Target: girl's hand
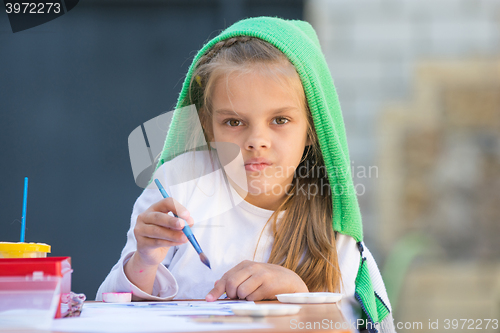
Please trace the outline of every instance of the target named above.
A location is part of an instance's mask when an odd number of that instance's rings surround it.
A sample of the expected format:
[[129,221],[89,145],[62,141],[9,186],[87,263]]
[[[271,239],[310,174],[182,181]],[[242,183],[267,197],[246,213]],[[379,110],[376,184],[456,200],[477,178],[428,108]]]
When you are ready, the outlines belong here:
[[214,288],[206,295],[206,301],[216,301],[225,291],[228,298],[235,299],[245,299],[249,301],[257,301],[265,299],[276,299],[276,295],[282,293],[308,292],[308,288],[301,278],[293,271],[278,265],[265,263],[261,263],[245,260],[224,274],[220,280],[216,281]]
[[[144,265],[156,266],[162,262],[171,246],[177,246],[186,243],[188,240],[182,230],[186,222],[191,226],[194,222],[187,209],[171,198],[165,198],[152,205],[145,211],[138,216],[134,231],[137,242],[137,249],[136,254]],[[168,215],[167,212],[172,212],[181,218]]]
[[[138,215],[134,231],[137,242],[137,249],[130,259],[124,264],[124,272],[130,282],[148,294],[152,294],[156,273],[158,266],[164,259],[170,247],[180,245],[188,241],[182,230],[186,222],[191,226],[193,225],[193,220],[185,208],[171,198],[165,198],[152,205],[144,212]],[[185,220],[168,215],[169,212],[173,212]],[[137,300],[135,295],[133,295],[133,300]]]

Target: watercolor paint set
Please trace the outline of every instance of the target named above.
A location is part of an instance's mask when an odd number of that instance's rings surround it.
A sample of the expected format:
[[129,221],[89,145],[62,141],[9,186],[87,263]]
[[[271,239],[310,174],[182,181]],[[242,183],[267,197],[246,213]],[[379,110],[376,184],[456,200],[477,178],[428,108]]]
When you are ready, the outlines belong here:
[[32,314],[38,313],[47,317],[48,310],[50,319],[64,317],[69,309],[67,300],[71,291],[71,278],[72,270],[70,257],[48,257],[46,258],[4,258],[0,259],[0,300],[0,317],[2,317],[7,313],[13,314],[17,313],[22,314],[28,311]]

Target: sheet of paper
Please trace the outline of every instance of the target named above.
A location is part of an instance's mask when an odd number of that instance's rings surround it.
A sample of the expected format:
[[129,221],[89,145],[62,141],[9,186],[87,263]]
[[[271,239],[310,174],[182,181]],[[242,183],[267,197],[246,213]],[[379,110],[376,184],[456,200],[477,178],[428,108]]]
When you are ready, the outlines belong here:
[[207,331],[272,328],[270,324],[254,322],[229,322],[219,323],[202,322],[192,319],[198,316],[215,315],[232,315],[229,306],[237,303],[254,304],[254,302],[240,301],[207,302],[203,301],[175,301],[171,302],[136,302],[119,304],[115,303],[86,303],[80,317],[53,320],[52,331],[77,332],[177,332]]
[[81,317],[92,317],[102,315],[116,314],[121,315],[128,313],[135,313],[139,310],[149,314],[157,313],[163,315],[232,315],[229,305],[238,304],[255,304],[254,302],[235,300],[230,301],[209,302],[203,301],[183,301],[161,302],[142,302],[120,303],[85,303]]

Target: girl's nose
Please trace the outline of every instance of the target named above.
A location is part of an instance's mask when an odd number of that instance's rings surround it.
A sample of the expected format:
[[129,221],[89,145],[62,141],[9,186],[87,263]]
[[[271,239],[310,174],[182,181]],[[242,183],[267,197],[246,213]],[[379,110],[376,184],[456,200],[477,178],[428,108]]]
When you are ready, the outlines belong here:
[[252,128],[246,140],[245,144],[245,148],[248,150],[253,150],[266,148],[270,148],[271,144],[270,136],[269,133],[267,133],[265,129],[259,128]]

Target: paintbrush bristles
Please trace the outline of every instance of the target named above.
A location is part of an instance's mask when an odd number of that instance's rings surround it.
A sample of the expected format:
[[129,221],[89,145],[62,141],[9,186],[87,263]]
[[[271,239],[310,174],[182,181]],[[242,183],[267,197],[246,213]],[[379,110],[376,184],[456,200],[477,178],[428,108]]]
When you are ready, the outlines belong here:
[[200,259],[210,270],[211,268],[211,267],[208,259],[206,255],[203,252],[199,254]]

